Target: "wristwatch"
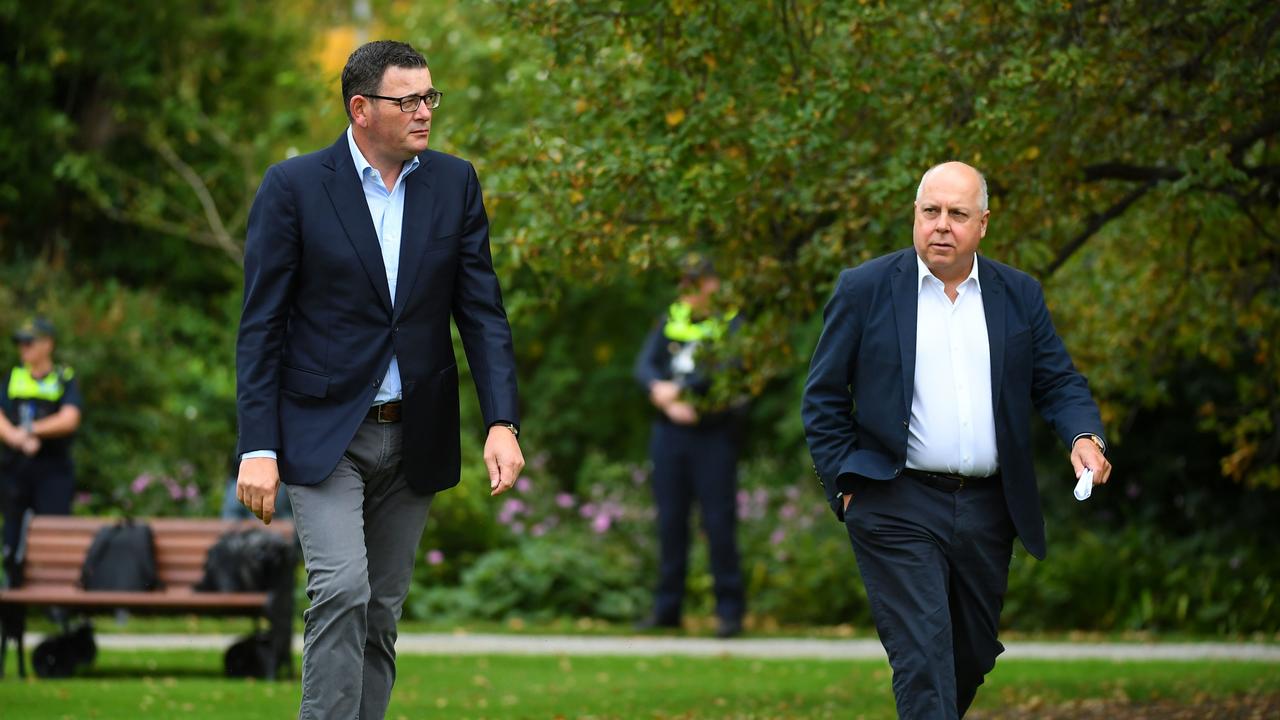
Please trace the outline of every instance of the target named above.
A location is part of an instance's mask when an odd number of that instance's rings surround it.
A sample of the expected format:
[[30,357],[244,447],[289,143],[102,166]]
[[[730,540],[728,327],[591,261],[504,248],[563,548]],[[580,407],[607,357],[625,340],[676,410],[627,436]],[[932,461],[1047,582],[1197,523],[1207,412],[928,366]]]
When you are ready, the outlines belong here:
[[1105,444],[1103,442],[1096,434],[1086,434],[1082,437],[1087,437],[1093,442],[1100,452],[1105,456],[1106,450]]
[[490,427],[503,427],[507,429],[518,439],[520,434],[520,430],[519,427],[512,423],[501,422],[497,422]]

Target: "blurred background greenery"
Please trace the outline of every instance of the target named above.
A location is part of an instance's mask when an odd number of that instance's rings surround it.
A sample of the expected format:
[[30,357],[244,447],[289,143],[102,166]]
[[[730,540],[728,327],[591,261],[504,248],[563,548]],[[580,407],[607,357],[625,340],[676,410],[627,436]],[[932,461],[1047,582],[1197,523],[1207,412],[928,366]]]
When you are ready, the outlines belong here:
[[[337,79],[348,52],[367,39],[402,38],[425,52],[445,100],[433,123],[433,147],[474,161],[483,182],[520,363],[527,473],[519,492],[494,503],[485,490],[476,402],[463,390],[465,482],[436,501],[406,613],[417,617],[630,619],[645,610],[654,558],[645,458],[649,411],[629,371],[646,329],[671,298],[677,260],[693,248],[711,254],[726,280],[726,299],[750,319],[731,352],[745,358],[738,373],[719,379],[717,393],[755,395],[741,480],[742,539],[755,624],[868,624],[866,603],[843,531],[832,520],[810,471],[798,415],[799,392],[831,283],[840,269],[908,244],[913,188],[926,167],[949,158],[975,163],[990,178],[992,221],[982,250],[1041,279],[1059,330],[1102,404],[1116,470],[1111,486],[1076,505],[1065,451],[1040,427],[1037,450],[1051,545],[1047,563],[1016,554],[1004,619],[1013,629],[1279,633],[1280,374],[1280,7],[1268,2],[1008,2],[777,0],[741,3],[633,0],[366,0],[73,2],[0,0],[0,110],[0,328],[39,310],[60,327],[59,355],[82,379],[87,414],[78,442],[79,513],[216,514],[235,444],[234,341],[241,291],[240,264],[246,212],[268,164],[328,145],[345,127]],[[695,556],[694,612],[710,608],[704,556]]]

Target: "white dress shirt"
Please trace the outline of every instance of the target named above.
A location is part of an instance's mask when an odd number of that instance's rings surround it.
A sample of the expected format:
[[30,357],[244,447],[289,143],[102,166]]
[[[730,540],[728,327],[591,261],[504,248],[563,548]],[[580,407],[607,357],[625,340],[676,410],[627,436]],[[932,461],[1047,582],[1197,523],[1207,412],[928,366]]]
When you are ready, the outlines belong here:
[[918,257],[918,302],[916,336],[916,356],[906,466],[918,470],[951,473],[974,477],[986,477],[996,473],[999,466],[995,435],[991,378],[990,350],[976,255],[970,275],[958,285],[955,303],[947,297],[943,284]]
[[[380,173],[370,165],[355,143],[352,130],[349,125],[347,136],[350,152],[359,176],[383,258],[391,301],[395,301],[405,200],[405,178],[419,166],[420,162],[417,156],[405,163],[392,188],[388,191]],[[393,354],[387,374],[383,378],[373,402],[375,405],[401,399],[402,388],[397,359]],[[242,454],[242,459],[262,457],[277,458],[275,450],[257,450]]]

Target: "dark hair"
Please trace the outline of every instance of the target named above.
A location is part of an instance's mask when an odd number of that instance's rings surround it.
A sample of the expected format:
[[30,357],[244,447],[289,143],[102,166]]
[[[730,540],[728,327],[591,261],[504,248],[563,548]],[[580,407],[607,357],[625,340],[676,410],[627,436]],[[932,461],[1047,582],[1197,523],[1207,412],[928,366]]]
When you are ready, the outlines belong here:
[[356,95],[378,94],[383,76],[388,67],[415,68],[426,68],[427,64],[425,57],[408,44],[399,41],[381,40],[367,43],[356,49],[349,57],[341,75],[341,84],[345,111],[351,120],[350,99]]

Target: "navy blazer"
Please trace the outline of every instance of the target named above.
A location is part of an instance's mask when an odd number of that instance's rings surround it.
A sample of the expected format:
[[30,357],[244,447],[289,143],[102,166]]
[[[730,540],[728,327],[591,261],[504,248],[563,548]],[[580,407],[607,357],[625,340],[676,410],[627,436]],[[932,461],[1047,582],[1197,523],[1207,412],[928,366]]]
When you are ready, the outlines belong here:
[[[811,454],[833,510],[843,520],[843,506],[836,492],[851,493],[856,476],[885,481],[898,477],[905,466],[915,367],[918,275],[915,249],[910,247],[843,271],[824,313],[824,330],[815,350],[803,396],[802,417]],[[1045,534],[1032,458],[1030,418],[1033,405],[1068,446],[1082,432],[1103,436],[1100,416],[1084,378],[1075,368],[1052,323],[1039,283],[1029,275],[984,257],[978,266],[990,351],[994,418],[999,465],[1008,510],[1023,544],[1037,559],[1045,556]]]
[[419,155],[420,166],[404,179],[406,195],[396,296],[393,306],[380,247],[345,132],[330,148],[277,163],[266,172],[249,215],[244,264],[245,292],[237,345],[238,451],[277,450],[283,482],[310,486],[324,480],[336,466],[370,407],[395,353],[402,382],[403,460],[409,485],[418,492],[438,491],[458,484],[460,469],[458,373],[450,330],[451,315],[462,339],[485,423],[518,422],[516,375],[511,335],[489,249],[488,222],[475,169],[465,160],[429,150]]

